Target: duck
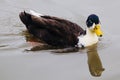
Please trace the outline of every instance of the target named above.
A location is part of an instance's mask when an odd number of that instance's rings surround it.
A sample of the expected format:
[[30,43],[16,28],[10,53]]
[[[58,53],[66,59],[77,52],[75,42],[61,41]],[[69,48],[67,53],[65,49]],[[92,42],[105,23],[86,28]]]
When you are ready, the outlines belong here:
[[36,37],[37,38],[43,41],[47,44],[53,46],[65,48],[68,47],[85,47],[90,46],[97,43],[99,41],[99,37],[102,37],[103,35],[103,33],[101,29],[101,24],[99,18],[96,14],[90,14],[87,19],[86,22],[86,28],[85,30],[80,26],[77,24],[69,20],[53,16],[48,15],[44,15],[36,12],[32,10],[30,10],[30,12],[23,11],[19,13],[19,17],[22,22],[26,27],[29,33]]

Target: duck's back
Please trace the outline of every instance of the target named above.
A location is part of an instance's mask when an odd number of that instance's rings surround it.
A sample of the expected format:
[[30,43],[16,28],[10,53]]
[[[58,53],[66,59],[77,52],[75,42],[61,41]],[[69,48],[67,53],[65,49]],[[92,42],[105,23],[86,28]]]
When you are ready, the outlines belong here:
[[25,12],[21,12],[20,14],[20,18],[21,20],[26,26],[29,32],[38,38],[39,38],[44,41],[48,44],[54,46],[66,47],[70,46],[74,46],[78,43],[78,39],[77,37],[85,31],[81,28],[81,27],[74,23],[73,23],[70,21],[56,17],[48,16],[35,16]]

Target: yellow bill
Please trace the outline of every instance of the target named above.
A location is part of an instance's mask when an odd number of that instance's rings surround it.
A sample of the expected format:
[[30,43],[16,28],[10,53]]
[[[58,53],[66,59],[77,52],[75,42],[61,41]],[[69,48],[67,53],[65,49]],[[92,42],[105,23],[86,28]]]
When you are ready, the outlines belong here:
[[101,29],[100,30],[101,25],[100,24],[96,24],[98,25],[95,25],[94,31],[98,37],[102,37],[103,35],[103,33]]

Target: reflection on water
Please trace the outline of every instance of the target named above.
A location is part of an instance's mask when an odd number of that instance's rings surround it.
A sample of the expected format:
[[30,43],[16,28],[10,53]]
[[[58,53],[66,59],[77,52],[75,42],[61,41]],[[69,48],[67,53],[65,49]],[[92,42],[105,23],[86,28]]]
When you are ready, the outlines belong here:
[[[32,35],[30,34],[26,31],[23,32],[24,37],[25,35],[26,41],[31,43],[33,47],[30,49],[26,51],[34,51],[43,50],[54,49],[54,51],[52,52],[59,53],[68,53],[71,52],[69,53],[74,52],[78,52],[82,50],[84,50],[79,48],[74,47],[73,49],[73,47],[69,48],[60,48],[51,46],[46,44],[42,41],[36,38]],[[85,48],[87,52],[88,62],[89,70],[92,76],[98,77],[101,76],[102,72],[105,70],[102,65],[102,63],[98,54],[97,49],[97,44],[90,46],[86,48]]]
[[88,64],[89,68],[89,69],[92,76],[97,76],[95,77],[101,76],[102,72],[105,70],[102,65],[102,63],[98,54],[97,49],[97,44],[94,45],[87,48]]
[[7,45],[0,45],[0,47],[5,47],[9,45]]

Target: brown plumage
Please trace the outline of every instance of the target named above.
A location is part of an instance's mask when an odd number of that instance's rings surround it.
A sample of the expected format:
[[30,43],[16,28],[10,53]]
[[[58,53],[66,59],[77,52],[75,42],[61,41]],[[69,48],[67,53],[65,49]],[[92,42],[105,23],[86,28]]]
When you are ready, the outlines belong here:
[[77,45],[78,41],[78,36],[84,32],[84,31],[81,27],[74,23],[70,21],[56,17],[50,16],[42,16],[38,17],[25,12],[26,11],[22,12],[19,14],[21,21],[25,24],[27,29],[28,29],[29,33],[33,34],[36,37],[42,40],[48,44],[53,46],[64,47],[75,47],[73,46]]

